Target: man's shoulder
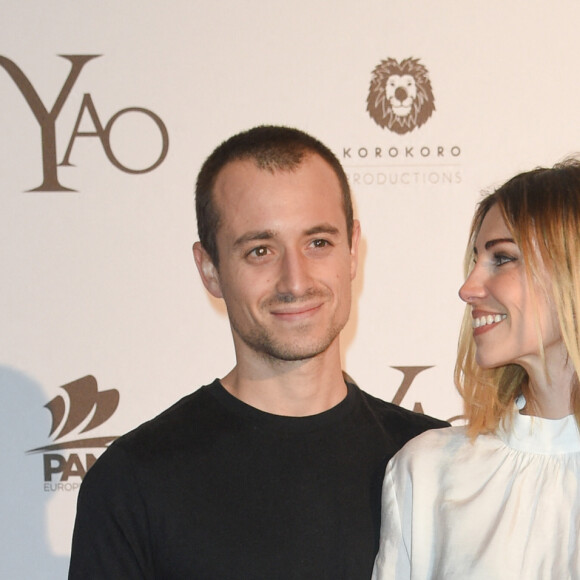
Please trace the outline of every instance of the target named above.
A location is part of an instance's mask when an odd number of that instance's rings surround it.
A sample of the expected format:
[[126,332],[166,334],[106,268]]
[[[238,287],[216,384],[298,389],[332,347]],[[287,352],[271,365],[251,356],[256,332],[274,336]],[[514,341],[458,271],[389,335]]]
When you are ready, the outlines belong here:
[[361,395],[368,405],[371,408],[378,414],[390,420],[421,425],[431,428],[445,427],[449,425],[447,422],[425,414],[407,409],[398,405],[384,400],[370,394],[360,389]]
[[110,473],[127,474],[132,473],[135,477],[144,470],[151,472],[162,469],[167,463],[180,458],[193,448],[203,446],[211,428],[216,428],[224,422],[220,417],[220,406],[211,392],[220,386],[218,380],[209,385],[205,385],[185,396],[155,417],[141,424],[113,441],[87,473],[85,481],[95,482],[110,478]]
[[427,430],[444,428],[449,426],[449,423],[434,417],[406,409],[398,405],[383,400],[359,389],[364,403],[377,419],[390,436],[402,442],[404,442],[414,437]]
[[208,425],[216,425],[221,410],[220,406],[212,395],[212,391],[220,387],[217,380],[209,385],[205,385],[185,396],[153,418],[146,421],[123,435],[113,442],[109,449],[121,452],[153,452],[157,449],[165,449],[179,444],[182,439],[192,440],[196,434],[204,432]]

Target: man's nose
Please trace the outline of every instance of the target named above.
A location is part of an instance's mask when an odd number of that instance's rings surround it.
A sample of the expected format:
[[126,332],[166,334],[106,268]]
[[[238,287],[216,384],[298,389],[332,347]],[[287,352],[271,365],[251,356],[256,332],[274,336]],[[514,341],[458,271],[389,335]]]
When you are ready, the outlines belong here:
[[276,288],[279,294],[289,294],[295,296],[300,296],[310,289],[312,284],[311,270],[312,266],[306,256],[298,250],[291,249],[285,251],[280,262],[280,270]]

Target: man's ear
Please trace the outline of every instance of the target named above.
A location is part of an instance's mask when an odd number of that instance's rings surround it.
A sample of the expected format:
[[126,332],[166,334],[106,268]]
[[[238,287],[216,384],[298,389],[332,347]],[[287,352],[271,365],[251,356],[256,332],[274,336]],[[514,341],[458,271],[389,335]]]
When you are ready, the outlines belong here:
[[195,242],[193,246],[193,254],[198,271],[205,287],[211,295],[217,298],[223,298],[221,290],[218,271],[206,250],[203,247],[200,242]]
[[358,251],[361,234],[360,224],[359,220],[354,220],[353,225],[353,230],[351,244],[351,281],[355,278],[358,266]]

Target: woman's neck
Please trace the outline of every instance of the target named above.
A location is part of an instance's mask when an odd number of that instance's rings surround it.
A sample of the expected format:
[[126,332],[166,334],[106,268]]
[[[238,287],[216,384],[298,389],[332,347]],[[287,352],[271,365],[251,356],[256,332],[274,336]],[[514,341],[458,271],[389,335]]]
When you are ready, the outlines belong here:
[[546,360],[546,364],[542,364],[539,368],[527,368],[529,379],[528,389],[529,394],[527,403],[521,413],[551,419],[560,419],[573,413],[572,398],[573,385],[577,383],[577,376],[568,356],[557,361]]

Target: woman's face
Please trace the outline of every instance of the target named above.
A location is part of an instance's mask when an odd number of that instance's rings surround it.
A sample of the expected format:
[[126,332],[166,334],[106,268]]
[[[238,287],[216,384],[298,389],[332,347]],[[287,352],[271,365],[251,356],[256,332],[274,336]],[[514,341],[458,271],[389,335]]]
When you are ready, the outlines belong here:
[[[540,286],[536,285],[534,298],[526,276],[522,253],[514,241],[498,207],[493,205],[484,218],[475,243],[475,265],[459,292],[461,298],[472,307],[473,334],[476,345],[476,361],[481,367],[492,368],[512,363],[520,364],[529,372],[542,363],[536,320],[539,323],[546,359],[556,354],[561,357],[563,343],[554,306]],[[541,270],[540,275],[546,276],[545,270]]]

